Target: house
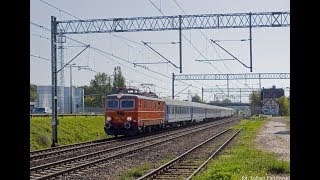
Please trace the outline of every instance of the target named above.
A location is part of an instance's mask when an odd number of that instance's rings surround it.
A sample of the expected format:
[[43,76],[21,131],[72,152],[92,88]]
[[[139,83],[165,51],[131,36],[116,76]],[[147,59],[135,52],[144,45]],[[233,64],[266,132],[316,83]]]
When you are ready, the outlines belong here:
[[278,115],[279,113],[279,106],[277,102],[272,98],[270,98],[266,100],[262,107],[262,110],[263,114],[274,115]]

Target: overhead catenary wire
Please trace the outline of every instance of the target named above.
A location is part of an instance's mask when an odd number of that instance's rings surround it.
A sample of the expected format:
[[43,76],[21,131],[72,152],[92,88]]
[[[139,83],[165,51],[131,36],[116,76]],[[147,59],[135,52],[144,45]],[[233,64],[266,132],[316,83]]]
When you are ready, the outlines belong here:
[[[198,51],[199,54],[206,59],[207,59],[193,44],[185,35],[181,33],[184,38],[185,39],[189,42],[196,51]],[[150,4],[151,2],[153,6],[156,7],[156,8],[164,17],[165,15],[162,11],[158,9],[156,5],[149,0]],[[193,86],[190,87],[194,87],[200,89],[201,89],[201,88]],[[215,69],[221,73],[217,68]],[[184,84],[188,84],[188,85],[190,84],[186,83]],[[196,82],[195,80],[194,82]]]
[[[163,82],[163,80],[156,78],[155,77],[136,70],[121,63],[107,56],[106,55],[106,54],[114,57],[118,58],[120,57],[111,54],[99,49],[92,46],[89,47],[94,50],[100,54],[104,56],[110,60],[111,60],[123,66],[136,72],[147,76],[160,81]],[[152,72],[163,76],[170,79],[172,78],[163,74],[152,70],[148,68],[145,69],[148,70]],[[32,24],[39,27],[51,32],[49,29],[43,26],[33,22],[29,22]],[[73,41],[83,45],[87,45],[86,44],[82,42],[70,37],[65,37]],[[179,80],[177,80],[178,82],[189,85],[189,84]],[[121,58],[123,60],[129,63],[134,64],[129,61]]]
[[[183,34],[181,35],[185,38],[184,39],[188,40],[186,41],[190,43],[188,44],[192,44],[191,45],[203,58],[208,59],[203,55],[204,54],[197,49],[199,48],[196,48],[194,44]],[[210,63],[212,67],[213,66],[218,72],[223,73],[219,70],[214,66]],[[165,14],[161,11],[159,11],[161,14],[165,16]],[[151,3],[159,10],[152,2]],[[202,89],[198,87],[197,87],[195,88]],[[182,9],[180,6],[179,7]],[[184,13],[186,14],[185,11]],[[198,81],[193,81],[196,82]],[[191,86],[194,87],[196,86]]]
[[[182,8],[176,1],[177,0],[173,0],[175,3],[186,16],[187,14]],[[198,29],[202,35],[206,38],[206,40],[210,41],[211,46],[212,45],[211,40],[199,29]],[[228,67],[224,62],[225,61],[222,61],[224,65],[230,73],[232,73],[230,69]],[[221,59],[222,59],[220,55],[214,46],[213,46],[216,52],[220,58]],[[221,71],[220,71],[214,66],[209,62],[210,65],[212,66],[221,73]],[[238,88],[238,86],[236,86],[231,80],[231,82],[234,86]],[[251,87],[247,86],[245,83],[241,83],[243,84],[246,86],[250,88]],[[241,82],[237,79],[237,80],[240,84]],[[201,55],[204,57],[202,54]],[[205,59],[207,59],[206,57]]]
[[[176,0],[173,0],[180,9],[186,16],[187,14],[178,3]],[[210,41],[211,46],[212,45],[211,40],[199,29],[198,29],[203,36],[209,41]],[[231,74],[232,73],[230,69],[228,67],[224,62],[225,61],[222,61],[224,65],[228,70]],[[213,46],[216,52],[220,58],[221,59],[222,59],[215,47]],[[239,87],[234,84],[234,83],[230,82],[237,87],[237,88]],[[244,39],[240,40],[242,41],[246,40]],[[237,80],[239,83],[241,82],[237,79]],[[246,84],[242,83],[243,84],[246,86]],[[214,67],[211,63],[209,64],[212,65]],[[219,72],[222,74],[220,71]]]
[[[77,19],[82,20],[79,17],[75,16],[70,13],[59,8],[49,3],[42,0],[39,0],[42,2],[60,11],[61,12],[63,12]],[[142,44],[128,39],[120,36],[118,35],[113,35],[116,37],[127,40],[136,44],[142,45]],[[110,55],[119,59],[119,57],[113,56],[113,54]],[[150,2],[156,7],[151,1]],[[49,30],[50,31],[47,27],[46,30]],[[150,71],[152,70],[148,69],[146,69]],[[121,59],[119,60],[123,60],[125,59]],[[131,64],[133,63],[131,62],[130,62]],[[41,27],[40,25],[39,27]],[[106,53],[105,51],[104,53]],[[128,60],[127,62],[129,62]],[[155,72],[154,70],[153,72]]]
[[[182,33],[181,33],[185,40],[187,40],[187,42],[189,42],[192,47],[200,54],[201,54],[202,57],[206,59],[207,59],[198,49],[197,47],[196,49],[196,46]],[[164,16],[165,16],[165,14],[157,8],[157,6],[149,0],[149,2],[151,2],[152,3],[154,7],[156,7],[157,10]],[[222,72],[215,67],[216,70],[221,73]]]
[[[81,20],[79,17],[75,16],[70,13],[55,6],[49,3],[42,0],[39,0],[42,2],[50,6],[51,7],[56,9],[59,10],[59,11],[71,16],[79,20]],[[132,40],[130,40],[121,36],[117,35],[115,35],[111,33],[113,36],[129,41],[133,43],[138,44],[143,46],[143,44],[137,42]],[[151,1],[150,2],[156,7]]]
[[[61,12],[63,12],[75,18],[80,19],[80,18],[75,16],[68,12],[56,7],[51,4],[48,3],[44,1],[40,1],[60,11]],[[123,58],[116,56],[113,55],[104,51],[102,51],[102,53],[108,54],[109,55],[126,62],[131,64],[133,63]],[[32,24],[39,27],[44,29],[50,32],[52,31],[50,29],[36,23],[32,22],[29,22]],[[167,76],[155,71],[148,68],[145,69],[150,71],[171,79],[171,77]],[[134,41],[130,40],[129,40],[120,36],[116,35],[113,36],[124,39],[136,44],[140,44]],[[185,84],[189,84],[179,80],[176,81]],[[101,52],[101,50],[97,48],[95,50],[99,51]],[[136,70],[133,70],[139,73],[144,74]],[[67,37],[65,38],[71,39],[73,39],[69,37]],[[92,48],[94,49],[94,47],[90,46],[91,50]],[[128,66],[126,66],[120,63],[122,65],[128,68]],[[153,79],[157,79],[158,78],[152,77]],[[129,68],[132,70],[134,69]],[[196,48],[195,45],[194,48]],[[184,35],[183,36],[186,38]],[[85,43],[80,43],[83,44]],[[74,38],[73,40],[75,40]],[[79,44],[79,41],[78,42]]]
[[[187,42],[189,42],[190,45],[204,58],[207,59],[203,54],[203,53],[198,50],[198,48],[196,48],[196,47],[183,33],[182,35]],[[164,16],[165,16],[165,14],[157,8],[157,6],[149,0],[156,9],[158,9],[159,12]],[[210,63],[212,67],[213,66],[218,72],[222,73],[222,72]],[[186,14],[180,6],[179,6],[185,14]],[[195,88],[202,89],[198,87],[197,87]],[[196,87],[194,86],[193,86],[191,87]],[[202,33],[201,30],[200,32]],[[208,39],[207,36],[206,38]],[[196,82],[195,80],[194,82]]]
[[35,56],[37,55],[30,54],[31,57],[35,57],[41,59],[48,61],[52,62],[51,61],[51,59],[46,58],[39,56]]
[[[126,62],[133,64],[133,63],[129,61],[119,57],[111,54],[99,49],[92,46],[90,46],[90,49],[96,50],[94,51],[97,52],[100,54],[101,54],[106,57],[110,60],[111,60],[125,67],[137,72],[145,75],[150,77],[154,79],[156,79],[160,81],[164,81],[162,80],[161,80],[150,75],[140,72],[125,65],[107,56],[105,56],[106,54],[110,56],[115,57]],[[51,32],[52,31],[47,28],[43,26],[33,22],[30,22],[31,24],[39,27]],[[73,41],[83,45],[87,45],[86,44],[82,42],[70,37],[65,37]],[[167,76],[166,76],[164,77],[169,77]]]
[[[210,41],[211,46],[212,45],[211,41],[212,42],[200,29],[198,29],[205,38],[209,41]],[[180,9],[181,10],[183,11],[186,16],[187,14],[182,8],[176,1],[177,0],[173,0]],[[222,61],[223,63],[230,73],[232,73],[231,71],[224,62],[225,61]],[[220,55],[214,46],[213,46],[216,52],[220,58],[221,59],[222,59]],[[248,87],[246,84],[242,83],[237,79],[238,82],[242,84],[243,84]],[[244,41],[247,39],[243,39],[240,41]],[[237,88],[239,87],[235,85]],[[211,62],[210,64],[212,65]],[[220,70],[219,72],[221,73]],[[232,82],[231,83],[234,85]]]

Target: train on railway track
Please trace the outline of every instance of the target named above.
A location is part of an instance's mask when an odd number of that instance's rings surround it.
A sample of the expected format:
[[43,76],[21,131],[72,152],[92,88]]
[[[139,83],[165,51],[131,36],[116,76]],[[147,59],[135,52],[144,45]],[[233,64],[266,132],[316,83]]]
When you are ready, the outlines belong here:
[[204,121],[219,119],[232,116],[235,111],[231,108],[216,106],[200,103],[170,99],[162,99],[153,94],[153,96],[139,93],[134,91],[127,91],[131,93],[121,93],[120,90],[117,94],[107,95],[105,103],[105,120],[104,131],[109,135],[113,135],[117,137],[119,135],[131,136],[136,134],[150,132],[163,129],[168,127],[172,127],[192,124],[193,123],[198,123]]

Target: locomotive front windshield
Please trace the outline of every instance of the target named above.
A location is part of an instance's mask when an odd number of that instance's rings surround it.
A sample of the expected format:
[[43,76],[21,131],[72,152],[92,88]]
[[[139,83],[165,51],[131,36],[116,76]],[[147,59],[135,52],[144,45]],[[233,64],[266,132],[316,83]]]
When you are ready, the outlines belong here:
[[121,100],[121,109],[125,109],[134,108],[134,101],[132,100]]
[[117,109],[118,107],[118,100],[107,100],[107,108],[112,109]]

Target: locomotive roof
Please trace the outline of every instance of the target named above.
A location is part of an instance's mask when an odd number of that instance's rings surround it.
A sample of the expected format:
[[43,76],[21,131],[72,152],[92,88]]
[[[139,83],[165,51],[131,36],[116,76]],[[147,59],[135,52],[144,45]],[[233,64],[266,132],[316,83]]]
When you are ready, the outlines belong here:
[[[168,105],[185,106],[199,107],[211,109],[218,109],[233,110],[232,108],[228,108],[219,106],[217,106],[206,104],[194,102],[186,101],[171,99],[165,99],[149,97],[135,94],[122,94],[122,96],[130,97],[135,97],[141,99],[152,100],[165,102]],[[107,97],[117,97],[117,94],[110,94],[112,95],[108,95]]]
[[177,100],[173,99],[165,99],[165,103],[168,105],[186,106],[199,107],[211,109],[219,109],[232,110],[231,108],[221,107],[222,106],[217,106],[206,104],[194,102],[186,101]]
[[[122,94],[122,96],[131,97],[129,96],[134,97],[141,99],[153,100],[158,101],[163,101],[161,102],[165,101],[163,99],[151,97],[145,96],[134,94]],[[117,94],[110,94],[112,95],[107,95],[107,97],[115,97],[113,96],[117,97]]]

